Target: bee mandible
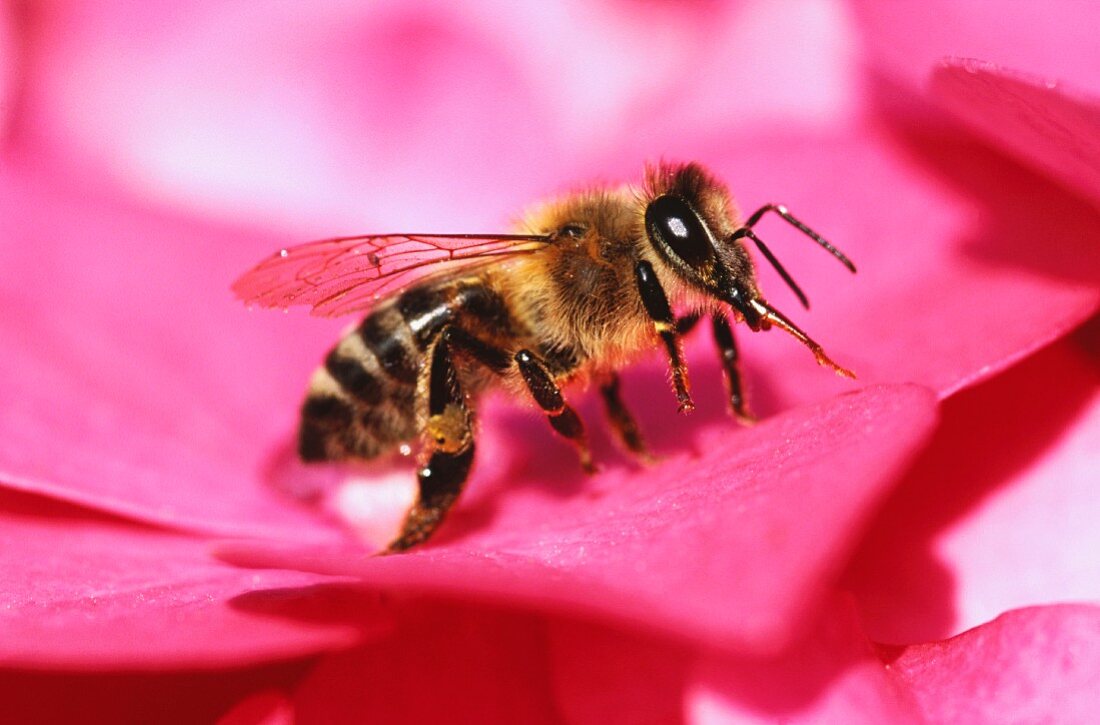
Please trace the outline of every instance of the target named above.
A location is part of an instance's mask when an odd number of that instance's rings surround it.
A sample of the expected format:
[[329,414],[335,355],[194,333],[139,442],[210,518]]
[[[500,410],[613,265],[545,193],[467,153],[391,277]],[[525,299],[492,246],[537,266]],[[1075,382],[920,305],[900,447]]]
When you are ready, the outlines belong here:
[[742,219],[726,187],[698,164],[648,165],[642,188],[599,188],[575,193],[537,208],[517,234],[383,234],[328,239],[281,250],[241,277],[232,288],[245,303],[277,308],[308,304],[321,317],[366,312],[360,325],[341,339],[313,375],[300,417],[297,449],[303,460],[373,459],[418,442],[417,497],[387,552],[404,551],[430,538],[461,493],[474,461],[476,408],[480,394],[494,386],[534,401],[555,431],[573,444],[586,471],[594,470],[583,423],[561,393],[564,385],[584,380],[597,383],[611,427],[628,451],[647,456],[643,436],[621,397],[617,371],[654,346],[662,347],[669,361],[671,386],[681,413],[694,408],[680,338],[704,316],[709,316],[726,381],[730,408],[739,421],[752,421],[743,390],[731,319],[755,331],[780,328],[810,349],[818,363],[850,378],[855,377],[762,296],[746,243],[751,242],[807,307],[806,296],[753,228],[766,213],[776,214],[816,242],[854,273],[856,268],[844,254],[778,204],[768,204]]

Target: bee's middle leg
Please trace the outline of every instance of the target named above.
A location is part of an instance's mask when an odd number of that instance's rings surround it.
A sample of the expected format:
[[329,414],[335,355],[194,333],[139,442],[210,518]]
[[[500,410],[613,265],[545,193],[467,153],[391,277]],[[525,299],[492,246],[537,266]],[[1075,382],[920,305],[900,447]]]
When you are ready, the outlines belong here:
[[596,471],[590,452],[583,424],[576,412],[566,403],[558,386],[543,363],[529,350],[521,350],[515,354],[514,359],[533,398],[546,414],[547,418],[554,430],[571,441],[577,448],[582,466],[586,472],[591,473]]
[[603,399],[606,413],[612,428],[625,448],[648,462],[655,460],[648,450],[636,421],[621,398],[620,389],[620,379],[617,373],[611,373],[600,383],[600,392]]
[[713,313],[712,318],[712,331],[726,379],[731,411],[738,421],[744,424],[752,424],[757,421],[749,408],[743,388],[740,370],[740,358],[736,345],[732,329],[727,317],[720,313]]

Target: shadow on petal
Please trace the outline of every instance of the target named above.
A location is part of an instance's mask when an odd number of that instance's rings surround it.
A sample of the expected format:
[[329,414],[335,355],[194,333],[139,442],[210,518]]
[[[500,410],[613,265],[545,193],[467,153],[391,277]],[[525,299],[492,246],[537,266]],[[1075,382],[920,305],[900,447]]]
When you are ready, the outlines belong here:
[[956,622],[954,574],[946,568],[939,550],[944,534],[981,508],[983,501],[1014,480],[1045,453],[1094,396],[1096,381],[1095,362],[1079,349],[1080,334],[1046,350],[980,386],[962,392],[943,403],[941,424],[928,447],[889,498],[875,520],[844,575],[844,583],[857,594],[867,630],[876,641],[902,643],[934,640],[953,634]]
[[351,583],[321,583],[302,587],[275,588],[245,592],[229,600],[229,605],[240,611],[261,616],[280,618],[295,622],[352,625],[361,632],[364,639],[376,639],[391,633],[395,626],[393,596]]

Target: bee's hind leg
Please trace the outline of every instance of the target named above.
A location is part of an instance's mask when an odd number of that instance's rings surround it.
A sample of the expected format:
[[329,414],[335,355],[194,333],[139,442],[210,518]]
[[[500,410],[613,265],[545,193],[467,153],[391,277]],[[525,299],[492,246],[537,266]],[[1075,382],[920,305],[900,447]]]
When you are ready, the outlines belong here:
[[452,358],[450,338],[442,333],[429,351],[427,375],[428,418],[425,428],[425,455],[417,474],[418,484],[418,498],[406,515],[399,536],[388,545],[386,553],[406,550],[428,539],[439,525],[460,494],[467,479],[474,458],[473,414],[467,405]]
[[515,354],[514,359],[532,396],[545,413],[552,427],[561,435],[571,440],[578,450],[581,464],[586,472],[593,473],[596,469],[591,457],[583,424],[576,412],[566,403],[558,386],[543,363],[529,350],[521,350]]

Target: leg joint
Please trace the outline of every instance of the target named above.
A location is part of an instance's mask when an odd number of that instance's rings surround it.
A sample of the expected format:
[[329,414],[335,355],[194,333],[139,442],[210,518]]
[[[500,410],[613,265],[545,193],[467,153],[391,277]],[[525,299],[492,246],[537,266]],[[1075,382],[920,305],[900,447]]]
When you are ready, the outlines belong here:
[[544,367],[529,350],[521,350],[513,357],[536,403],[548,414],[558,414],[565,408],[565,402],[557,385]]

